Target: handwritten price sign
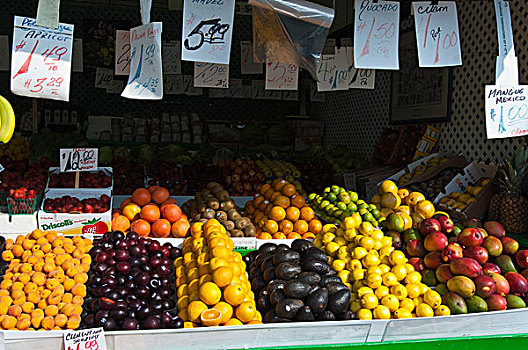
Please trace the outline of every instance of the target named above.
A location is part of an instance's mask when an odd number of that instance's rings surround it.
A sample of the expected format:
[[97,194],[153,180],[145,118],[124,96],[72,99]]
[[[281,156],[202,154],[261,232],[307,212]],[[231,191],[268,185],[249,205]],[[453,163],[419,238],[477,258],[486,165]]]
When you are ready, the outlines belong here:
[[253,44],[249,41],[240,41],[241,49],[241,74],[263,74],[263,67],[262,63],[258,63],[254,62],[253,53]]
[[106,345],[103,328],[95,328],[93,329],[88,329],[76,331],[66,331],[64,334],[64,350],[106,350]]
[[453,1],[444,1],[434,5],[429,2],[413,2],[419,61],[420,67],[431,67],[454,66],[462,64],[456,3]]
[[115,66],[115,75],[129,75],[130,71],[130,31],[116,30],[116,43]]
[[504,138],[528,135],[528,86],[521,86],[517,85],[507,86],[486,86],[486,98],[485,102],[487,139],[500,138]]
[[182,60],[201,62],[224,64],[229,64],[232,37],[235,6],[235,0],[193,0],[184,2],[183,15],[182,46]]
[[73,35],[74,25],[60,23],[58,29],[50,29],[36,26],[35,19],[24,17],[15,16],[11,68],[11,90],[14,94],[30,97],[69,101]]
[[70,149],[60,149],[60,172],[66,172],[89,171],[97,170],[98,156],[98,148],[72,148]]
[[348,76],[349,80],[348,85],[348,89],[374,89],[375,85],[375,70],[371,69],[358,69],[354,67],[353,60],[353,46],[348,46],[350,47],[345,47],[348,65]]
[[323,55],[319,61],[317,67],[317,80],[318,92],[327,91],[348,90],[348,80],[349,82],[348,73],[349,67],[345,48],[341,48],[343,49],[337,50],[337,54]]
[[297,65],[284,63],[274,62],[268,62],[266,65],[266,71],[265,90],[298,90],[298,79],[299,69]]
[[95,88],[106,88],[104,89],[111,88],[113,85],[113,71],[110,69],[97,67],[96,69]]
[[170,42],[164,43],[162,50],[162,54],[163,70],[164,74],[181,74],[181,70],[180,47],[180,41]]
[[161,54],[161,42],[162,22],[155,22],[133,28],[130,32],[130,42],[131,48],[130,55],[131,59],[129,79],[126,87],[121,96],[133,99],[162,99],[163,95],[163,84]]
[[399,69],[398,49],[399,33],[400,6],[399,2],[379,1],[375,4],[373,0],[355,0],[355,29],[354,52],[354,60],[356,68],[372,69]]
[[229,65],[218,64],[210,63],[205,63],[195,62],[194,67],[194,87],[227,88],[225,89],[229,88]]

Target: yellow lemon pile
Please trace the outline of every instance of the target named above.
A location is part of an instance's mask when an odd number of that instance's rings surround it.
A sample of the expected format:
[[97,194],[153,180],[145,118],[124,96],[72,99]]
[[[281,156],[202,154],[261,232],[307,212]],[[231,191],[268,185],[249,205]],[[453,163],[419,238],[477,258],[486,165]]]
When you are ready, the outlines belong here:
[[262,323],[262,316],[257,310],[250,284],[247,277],[245,264],[240,253],[233,251],[234,247],[233,241],[227,236],[225,227],[214,218],[205,223],[197,222],[191,226],[191,236],[184,240],[182,252],[183,256],[175,260],[174,265],[175,266],[179,316],[183,319],[187,328],[199,326],[217,326],[221,325],[230,326],[246,324],[257,324]]
[[365,222],[353,216],[344,219],[340,227],[330,224],[325,225],[314,241],[315,246],[324,251],[329,257],[329,262],[342,280],[351,290],[352,294],[350,310],[355,313],[360,320],[399,318],[424,317],[450,314],[449,308],[441,304],[441,296],[421,282],[422,276],[409,264],[403,252],[394,248],[390,237],[384,235],[382,231],[373,227],[371,223]]

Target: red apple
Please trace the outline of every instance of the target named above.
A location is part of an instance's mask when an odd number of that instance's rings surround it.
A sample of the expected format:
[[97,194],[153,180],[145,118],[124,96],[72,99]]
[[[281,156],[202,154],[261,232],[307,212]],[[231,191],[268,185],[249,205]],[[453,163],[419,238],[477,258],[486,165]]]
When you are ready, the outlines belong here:
[[441,230],[441,226],[438,220],[431,218],[423,220],[420,224],[419,229],[419,230],[422,235],[427,235],[431,233],[437,232]]
[[482,244],[484,238],[483,234],[479,230],[472,228],[465,228],[458,236],[458,241],[463,245],[467,247],[472,246],[478,246]]

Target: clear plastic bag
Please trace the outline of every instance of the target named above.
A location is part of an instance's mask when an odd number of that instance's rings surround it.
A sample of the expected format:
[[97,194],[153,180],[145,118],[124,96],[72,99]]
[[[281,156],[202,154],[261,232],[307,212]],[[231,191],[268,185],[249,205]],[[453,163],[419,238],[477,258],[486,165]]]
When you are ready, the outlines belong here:
[[328,35],[334,16],[334,9],[302,0],[249,0],[248,4],[252,5],[253,21],[253,32],[254,58],[256,62],[266,63],[271,61],[284,63],[295,64],[309,71],[316,80],[316,62],[320,57]]

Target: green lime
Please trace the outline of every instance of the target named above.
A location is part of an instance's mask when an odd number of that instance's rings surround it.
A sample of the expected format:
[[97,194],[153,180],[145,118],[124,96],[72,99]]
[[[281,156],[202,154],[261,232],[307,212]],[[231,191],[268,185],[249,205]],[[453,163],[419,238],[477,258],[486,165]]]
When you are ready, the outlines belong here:
[[323,191],[325,193],[327,193],[331,191],[330,187],[326,187]]
[[350,198],[347,192],[341,192],[338,197],[340,201],[346,204],[350,203]]
[[368,210],[369,206],[368,208],[368,204],[364,203],[360,204],[358,206],[359,209],[363,209]]
[[333,216],[337,218],[338,218],[342,215],[344,211],[340,210],[336,210],[336,211],[332,213]]
[[347,208],[346,204],[343,202],[339,202],[338,201],[337,206],[340,210],[346,210]]
[[363,221],[367,221],[370,222],[374,221],[374,217],[373,216],[370,212],[366,212],[362,217]]
[[379,218],[381,214],[379,210],[377,209],[373,209],[370,213],[372,214],[375,219],[379,219]]
[[376,210],[377,208],[375,204],[369,204],[369,208],[371,208],[368,210]]
[[363,200],[357,200],[357,202],[356,202],[358,205],[365,204],[367,203]]
[[353,214],[349,211],[344,211],[340,217],[341,220],[343,220],[347,217],[351,216]]
[[336,195],[338,195],[340,192],[340,187],[335,185],[331,186],[331,191]]
[[331,192],[328,195],[328,200],[333,203],[335,203],[337,201],[337,197],[336,194],[335,194]]
[[317,195],[316,193],[311,193],[310,195],[309,193],[308,199],[309,201],[313,201]]
[[365,208],[359,208],[359,209],[358,211],[361,216],[362,216],[369,211]]
[[352,202],[357,202],[359,198],[358,194],[357,193],[352,191],[348,191],[348,193]]
[[323,201],[323,198],[322,198],[319,196],[315,198],[314,202],[318,205]]
[[327,200],[322,200],[320,204],[319,203],[319,207],[320,209],[324,209],[331,203]]
[[375,227],[379,227],[379,222],[375,220],[370,223]]
[[349,211],[356,212],[358,210],[357,206],[354,202],[350,202],[347,206],[347,208]]
[[452,233],[456,236],[457,236],[461,233],[462,229],[458,226],[457,225],[456,223],[453,228],[453,229]]
[[332,212],[332,210],[336,209],[337,211],[337,209],[334,205],[330,204],[327,207],[326,205],[325,211],[328,213]]

